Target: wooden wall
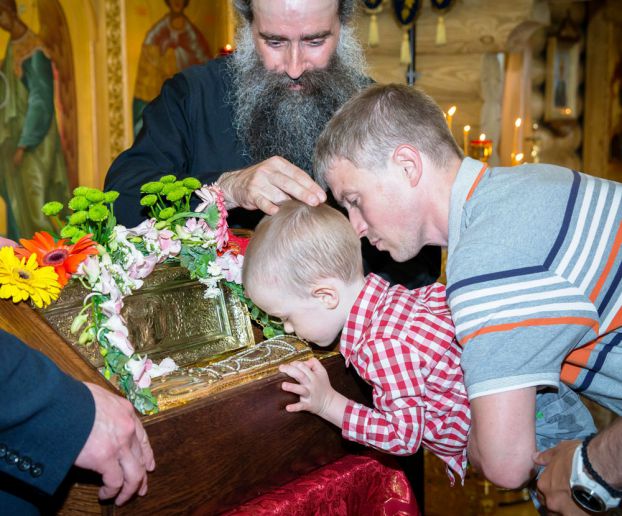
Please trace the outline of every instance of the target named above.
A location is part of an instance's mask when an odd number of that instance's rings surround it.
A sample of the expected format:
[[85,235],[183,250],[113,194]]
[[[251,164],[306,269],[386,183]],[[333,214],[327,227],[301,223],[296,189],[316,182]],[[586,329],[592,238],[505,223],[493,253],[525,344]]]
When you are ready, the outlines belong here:
[[[619,0],[607,0],[595,6],[590,5],[587,32],[586,61],[584,137],[583,150],[585,169],[589,173],[618,181],[622,181],[622,124],[622,6]],[[613,154],[613,139],[617,133],[617,156]]]
[[[617,131],[622,132],[622,108],[619,104],[622,77],[618,79],[622,49],[622,12],[620,0],[502,0],[494,2],[483,0],[459,0],[445,17],[447,44],[435,45],[437,15],[428,2],[422,2],[422,10],[417,22],[417,85],[433,96],[445,111],[454,104],[458,108],[453,120],[453,132],[458,142],[462,142],[462,126],[470,124],[472,137],[484,132],[496,142],[492,164],[508,164],[516,135],[527,160],[533,162],[530,152],[534,143],[540,149],[536,159],[584,170],[592,174],[622,181],[622,160],[611,158],[612,135]],[[547,40],[558,32],[563,21],[568,15],[580,33],[578,80],[576,85],[577,111],[575,119],[561,122],[545,120],[547,75],[550,65],[547,61]],[[405,82],[406,66],[399,62],[402,32],[393,16],[391,3],[385,0],[382,11],[378,15],[379,46],[366,48],[371,75],[379,82]],[[358,34],[365,45],[368,40],[370,14],[362,13],[358,21]],[[523,121],[519,134],[514,134],[514,122],[519,116]]]
[[[552,163],[583,171],[582,151],[583,123],[583,106],[586,24],[586,6],[584,2],[563,1],[551,3],[551,25],[540,30],[531,41],[533,61],[539,71],[532,83],[531,112],[533,120],[538,126],[533,133],[540,148],[539,158],[541,162]],[[574,88],[572,94],[577,96],[576,108],[572,118],[565,120],[547,120],[546,113],[547,94],[551,96],[551,69],[553,65],[547,49],[550,38],[559,36],[564,26],[570,23],[578,38],[576,42],[579,59],[576,83],[568,86]]]
[[[501,162],[498,152],[504,117],[512,120],[528,111],[527,101],[513,102],[510,110],[505,115],[502,111],[503,89],[508,52],[522,53],[531,34],[538,28],[549,24],[548,3],[536,0],[501,0],[494,2],[483,0],[463,0],[457,2],[444,18],[446,31],[446,45],[436,45],[437,15],[428,2],[422,2],[422,9],[416,25],[417,41],[416,67],[418,74],[416,84],[432,96],[445,111],[452,105],[458,106],[453,121],[453,132],[458,142],[462,144],[462,129],[467,124],[471,126],[471,138],[483,132],[494,140],[497,153],[496,162]],[[393,17],[391,4],[385,1],[382,12],[378,15],[379,46],[366,49],[372,77],[379,82],[405,82],[406,66],[399,63],[402,32]],[[359,35],[364,44],[368,39],[370,15],[362,13],[358,25]],[[518,87],[524,90],[526,81],[530,81],[530,70],[521,66],[518,72]]]

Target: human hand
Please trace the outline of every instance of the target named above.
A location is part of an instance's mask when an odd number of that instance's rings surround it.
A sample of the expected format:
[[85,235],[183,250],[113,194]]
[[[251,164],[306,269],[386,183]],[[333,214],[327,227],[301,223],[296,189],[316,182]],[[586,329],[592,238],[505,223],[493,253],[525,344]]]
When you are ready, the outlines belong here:
[[221,175],[217,183],[223,192],[227,209],[241,207],[250,210],[261,209],[265,214],[274,215],[278,210],[278,205],[287,200],[294,198],[312,206],[318,205],[326,200],[326,194],[318,184],[314,182],[308,174],[282,157],[275,156],[250,167]]
[[561,514],[567,516],[590,514],[583,511],[572,499],[569,482],[571,474],[573,456],[576,448],[581,442],[577,440],[560,442],[557,446],[535,454],[533,459],[536,464],[546,467],[537,482],[538,497],[543,505],[545,505],[550,514]]
[[96,385],[84,382],[94,397],[96,411],[94,425],[86,442],[75,462],[76,466],[94,471],[102,475],[103,485],[99,491],[100,500],[116,497],[115,504],[120,506],[127,501],[137,492],[141,497],[147,493],[147,471],[153,471],[155,467],[155,460],[147,435],[130,402]]
[[24,147],[17,147],[16,151],[14,154],[13,159],[13,163],[16,167],[20,166],[22,162],[24,157],[25,149]]
[[286,364],[280,365],[279,370],[284,373],[295,379],[298,383],[283,382],[282,387],[284,391],[291,392],[300,396],[299,402],[287,405],[285,409],[291,412],[296,412],[305,410],[321,416],[326,410],[332,397],[335,392],[330,383],[326,370],[317,358],[312,358],[304,362],[296,361]]

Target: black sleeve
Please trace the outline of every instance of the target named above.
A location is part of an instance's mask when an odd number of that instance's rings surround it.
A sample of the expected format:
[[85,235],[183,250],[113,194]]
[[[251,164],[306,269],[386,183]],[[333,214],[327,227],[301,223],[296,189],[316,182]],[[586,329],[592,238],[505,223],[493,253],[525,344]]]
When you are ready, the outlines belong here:
[[[20,482],[48,494],[53,494],[61,483],[80,452],[91,431],[95,416],[95,407],[93,398],[87,387],[59,370],[57,366],[41,353],[27,346],[10,334],[0,330],[0,382],[1,387],[0,437],[0,478],[10,477]],[[2,481],[0,490],[6,489]]]
[[145,108],[143,115],[143,127],[132,146],[117,157],[108,172],[105,181],[105,190],[116,190],[121,194],[115,203],[114,208],[118,222],[129,227],[137,225],[146,217],[146,213],[140,205],[140,186],[147,182],[156,180],[165,174],[175,174],[178,178],[187,177],[189,164],[191,158],[192,134],[188,117],[189,92],[188,83],[184,75],[180,74],[166,81],[159,96]]

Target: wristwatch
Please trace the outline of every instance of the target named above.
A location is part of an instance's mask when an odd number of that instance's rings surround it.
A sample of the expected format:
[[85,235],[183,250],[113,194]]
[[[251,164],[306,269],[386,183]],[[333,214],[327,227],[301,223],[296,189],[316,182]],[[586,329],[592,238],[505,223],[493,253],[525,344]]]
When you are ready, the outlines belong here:
[[622,498],[613,497],[606,488],[590,476],[584,465],[582,449],[585,444],[582,443],[577,446],[573,456],[572,467],[572,471],[570,479],[570,487],[573,499],[579,505],[587,511],[596,512],[604,512],[619,506]]

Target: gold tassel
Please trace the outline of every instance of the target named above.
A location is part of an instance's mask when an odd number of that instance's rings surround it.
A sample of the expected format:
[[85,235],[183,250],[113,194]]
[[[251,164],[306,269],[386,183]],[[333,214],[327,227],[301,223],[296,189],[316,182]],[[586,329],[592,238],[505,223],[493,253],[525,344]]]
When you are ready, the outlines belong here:
[[446,33],[445,22],[443,16],[438,16],[437,20],[436,35],[435,44],[439,46],[447,44]]
[[402,39],[400,57],[400,64],[405,65],[409,65],[411,62],[410,48],[409,35],[408,28],[403,32]]
[[368,39],[368,43],[369,47],[377,47],[379,44],[379,37],[378,22],[376,13],[372,13],[370,17],[369,30]]

